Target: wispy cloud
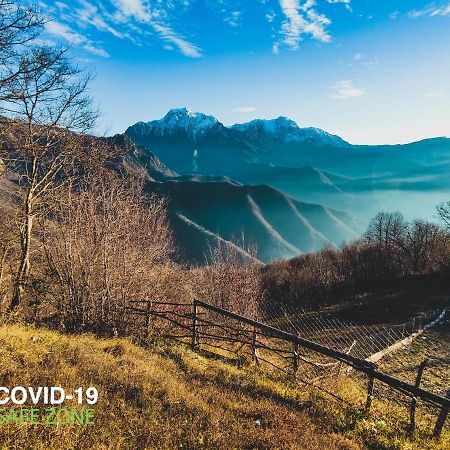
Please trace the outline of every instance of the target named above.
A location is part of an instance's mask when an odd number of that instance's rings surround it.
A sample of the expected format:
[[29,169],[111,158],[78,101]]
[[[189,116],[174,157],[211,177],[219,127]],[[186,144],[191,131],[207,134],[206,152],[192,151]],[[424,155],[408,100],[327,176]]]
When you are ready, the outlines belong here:
[[50,21],[45,24],[45,28],[48,33],[53,36],[64,39],[69,43],[75,45],[80,45],[86,42],[86,38],[80,34],[74,31],[73,29],[66,25],[55,21]]
[[310,34],[314,38],[323,42],[331,42],[331,36],[327,33],[326,28],[331,22],[326,16],[317,13],[314,8],[315,4],[315,0],[308,0],[302,4],[299,0],[280,0],[280,5],[285,18],[281,28],[281,33],[283,37],[282,43],[293,49],[297,49],[304,34]]
[[[108,56],[107,52],[95,45],[87,36],[90,27],[98,31],[110,33],[117,38],[126,39],[136,44],[141,45],[149,40],[153,36],[157,36],[163,42],[162,46],[168,50],[178,49],[183,55],[192,58],[198,58],[202,56],[202,50],[183,36],[171,22],[171,18],[177,6],[189,4],[189,0],[164,2],[151,2],[147,0],[114,0],[94,2],[89,0],[74,0],[74,7],[69,8],[66,3],[56,1],[55,6],[43,4],[48,14],[57,20],[50,21],[47,31],[51,34],[83,48],[87,51],[98,56]],[[237,22],[239,16],[235,14],[230,17]]]
[[163,20],[168,17],[168,11],[158,6],[152,8],[149,2],[142,0],[113,0],[117,9],[113,17],[119,23],[126,22],[127,19],[135,19],[138,23],[148,25],[158,34],[161,39],[167,43],[173,44],[184,55],[191,58],[198,58],[203,55],[200,48],[186,39],[183,35],[179,33],[169,24]]
[[408,16],[411,18],[417,18],[425,16],[431,17],[440,16],[450,16],[450,2],[446,2],[439,4],[434,3],[429,5],[419,10],[415,9],[408,12]]
[[380,64],[380,60],[376,57],[365,57],[367,56],[361,53],[355,53],[353,56],[353,61],[347,65],[349,66],[347,67],[351,67],[355,65],[359,65],[369,70],[374,70],[378,68]]
[[423,94],[423,97],[426,98],[430,99],[445,98],[447,93],[445,89],[438,89],[440,90],[435,90],[429,91]]
[[237,107],[232,110],[232,112],[239,113],[249,113],[256,112],[257,109],[253,106],[243,106],[241,107]]
[[[278,0],[284,17],[280,32],[282,39],[275,42],[273,46],[274,53],[278,53],[282,44],[293,50],[298,49],[304,35],[308,35],[318,41],[327,43],[332,41],[332,37],[327,28],[332,22],[325,14],[318,12],[316,0]],[[326,0],[327,3],[334,4],[340,3],[345,5],[347,9],[351,10],[350,4],[350,0]],[[265,16],[269,22],[273,21],[273,15]]]
[[102,11],[95,5],[85,0],[79,0],[80,7],[75,10],[75,18],[84,23],[91,25],[100,31],[105,31],[110,33],[116,37],[120,38],[124,38],[127,36],[125,34],[119,31],[108,23]]
[[[109,33],[117,38],[127,40],[141,46],[160,40],[161,47],[169,51],[177,51],[189,58],[199,58],[205,55],[201,43],[196,43],[197,37],[190,33],[188,14],[193,13],[193,7],[199,3],[194,0],[74,0],[70,3],[66,0],[58,0],[52,4],[42,3],[49,13],[66,30],[53,28],[53,32],[66,35],[65,39],[72,42],[77,40],[78,34],[79,46],[86,46],[86,51],[105,57],[106,51],[98,48],[89,34],[93,32]],[[333,39],[329,29],[332,20],[320,9],[328,5],[342,5],[351,10],[351,0],[274,0],[270,2],[266,0],[259,0],[257,6],[250,6],[250,2],[239,0],[205,0],[201,3],[208,8],[224,22],[236,29],[240,28],[258,13],[269,24],[274,53],[280,51],[283,47],[294,50],[299,48],[300,42],[307,37],[317,41],[327,43]]]
[[117,17],[120,21],[120,17],[121,13],[124,17],[134,18],[142,22],[146,22],[150,20],[152,16],[149,11],[149,5],[147,1],[141,0],[112,0],[117,9]]
[[202,57],[201,51],[198,47],[184,39],[168,26],[157,23],[151,22],[151,25],[155,31],[157,31],[162,39],[170,43],[175,45],[181,52],[184,55],[191,58],[198,58]]
[[350,7],[351,1],[352,0],[326,0],[327,2],[328,3],[333,4],[340,3],[345,4],[346,9],[350,10],[351,12],[351,5]]
[[367,92],[364,88],[356,87],[351,80],[341,80],[336,83],[333,87],[333,92],[329,97],[336,99],[347,99],[365,96]]
[[224,21],[230,25],[232,27],[238,27],[241,25],[241,21],[242,11],[238,11],[234,10],[236,11],[231,11],[231,13],[224,18]]
[[394,11],[389,14],[389,18],[392,20],[396,20],[398,17],[400,13],[399,11]]
[[431,16],[450,16],[450,3],[449,3],[445,6],[441,6],[443,7],[434,10],[431,14]]
[[88,38],[72,29],[72,28],[65,24],[60,23],[56,21],[50,21],[45,24],[45,29],[47,33],[58,38],[66,41],[70,44],[82,48],[86,51],[92,54],[103,57],[108,57],[110,56],[107,51],[101,48],[94,45]]

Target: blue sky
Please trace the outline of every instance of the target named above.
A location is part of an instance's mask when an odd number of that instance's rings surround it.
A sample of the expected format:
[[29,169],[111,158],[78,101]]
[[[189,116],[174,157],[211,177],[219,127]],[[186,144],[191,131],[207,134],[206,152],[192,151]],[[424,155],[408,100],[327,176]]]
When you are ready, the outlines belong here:
[[51,20],[46,25],[44,39],[69,45],[79,64],[95,70],[97,76],[90,88],[103,113],[97,132],[111,134],[124,131],[128,125],[161,117],[171,108],[185,106],[192,110],[212,114],[225,124],[284,115],[296,120],[300,126],[317,126],[355,143],[402,143],[433,136],[450,136],[450,1],[382,0],[94,0],[48,1],[38,3]]

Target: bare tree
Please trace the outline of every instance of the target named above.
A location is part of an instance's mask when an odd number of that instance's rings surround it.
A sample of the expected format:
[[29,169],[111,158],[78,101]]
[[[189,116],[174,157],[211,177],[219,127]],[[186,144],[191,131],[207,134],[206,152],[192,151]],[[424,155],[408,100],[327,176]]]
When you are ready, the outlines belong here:
[[67,59],[65,49],[43,46],[33,48],[20,56],[21,60],[20,64],[30,69],[17,74],[15,78],[8,83],[5,98],[1,103],[2,112],[7,115],[15,130],[7,135],[8,144],[3,159],[7,168],[21,174],[19,182],[22,194],[22,210],[19,218],[21,255],[16,277],[13,295],[9,310],[13,310],[20,304],[22,292],[30,269],[30,257],[34,219],[41,209],[48,205],[48,198],[56,188],[64,182],[66,173],[73,169],[80,152],[80,138],[73,133],[83,133],[92,127],[98,114],[92,107],[92,100],[87,94],[87,87],[92,75],[84,73]]
[[439,217],[444,223],[446,227],[446,228],[450,230],[450,201],[446,202],[444,202],[438,205],[437,208],[437,212]]
[[28,60],[20,57],[26,51],[26,45],[35,39],[42,32],[44,21],[37,8],[18,4],[18,2],[9,0],[0,0],[0,100],[7,100],[11,94],[11,86],[17,78],[32,70]]
[[70,330],[88,329],[100,332],[113,330],[123,331],[125,306],[131,300],[140,300],[153,297],[155,280],[152,273],[156,266],[162,267],[168,260],[173,251],[173,242],[166,218],[166,205],[164,200],[144,195],[142,183],[138,180],[118,177],[111,172],[101,171],[93,177],[86,179],[81,187],[74,189],[66,188],[51,216],[45,220],[42,237],[50,276],[54,281],[50,285],[54,287],[50,295],[51,303],[64,328]]
[[365,237],[369,242],[380,245],[400,245],[403,239],[403,236],[406,226],[403,216],[398,212],[391,213],[383,212],[379,212],[370,222]]
[[410,263],[412,272],[429,271],[434,269],[433,262],[438,260],[443,252],[440,247],[448,242],[448,237],[438,225],[428,222],[424,220],[416,219],[409,225],[406,237],[406,245],[405,249]]
[[216,246],[211,248],[209,258],[210,264],[206,267],[192,271],[195,278],[195,293],[197,298],[205,299],[221,307],[249,317],[257,318],[264,298],[264,290],[262,284],[262,265],[256,258],[256,249],[252,245],[246,246],[243,236],[240,242],[231,243],[218,240]]

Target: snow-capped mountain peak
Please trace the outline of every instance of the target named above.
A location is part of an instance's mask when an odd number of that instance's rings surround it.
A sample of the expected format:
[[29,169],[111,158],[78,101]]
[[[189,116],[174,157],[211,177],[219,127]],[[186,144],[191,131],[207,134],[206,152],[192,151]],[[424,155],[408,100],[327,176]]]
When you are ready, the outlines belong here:
[[273,119],[256,119],[249,122],[248,123],[236,124],[231,127],[236,130],[244,132],[253,131],[258,131],[263,132],[267,134],[273,134],[282,133],[291,130],[298,130],[299,128],[297,124],[292,120],[282,116],[277,117],[279,118]]
[[342,146],[348,144],[339,137],[330,134],[321,129],[309,127],[305,128],[300,128],[295,121],[283,116],[279,116],[278,118],[269,120],[265,119],[258,119],[245,123],[233,125],[231,128],[240,132],[254,139],[259,138],[263,138],[288,143],[305,142],[303,141],[314,142],[320,145],[333,145]]
[[202,113],[193,112],[184,107],[185,108],[172,109],[161,119],[148,122],[147,124],[153,128],[161,130],[180,130],[192,132],[194,134],[203,132],[215,126],[219,123],[213,116],[209,116]]
[[318,128],[300,128],[295,121],[283,116],[272,119],[256,119],[246,123],[237,124],[226,127],[212,116],[197,112],[193,112],[184,106],[183,108],[171,109],[163,118],[145,123],[139,122],[130,128],[130,133],[144,137],[153,135],[161,138],[169,136],[182,136],[192,143],[197,143],[200,138],[208,136],[220,139],[227,139],[234,142],[233,146],[240,145],[232,140],[237,139],[241,142],[251,142],[266,145],[271,142],[291,145],[306,143],[318,146],[334,146],[341,147],[350,145],[337,136],[332,135]]

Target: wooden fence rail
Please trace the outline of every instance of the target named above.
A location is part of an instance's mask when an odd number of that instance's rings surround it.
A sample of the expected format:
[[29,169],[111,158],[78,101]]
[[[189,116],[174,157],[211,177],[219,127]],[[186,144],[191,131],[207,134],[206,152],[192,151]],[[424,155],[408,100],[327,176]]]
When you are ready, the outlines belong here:
[[[292,369],[294,378],[297,374],[299,361],[304,359],[299,352],[302,348],[336,360],[340,374],[342,364],[346,364],[355,370],[365,374],[368,378],[368,390],[365,411],[369,410],[372,401],[374,382],[376,380],[405,395],[411,397],[411,425],[414,426],[414,417],[417,398],[440,408],[439,416],[434,429],[434,435],[439,436],[450,409],[450,396],[445,397],[420,387],[420,373],[414,385],[380,371],[375,363],[352,355],[349,351],[343,352],[279,329],[258,321],[219,307],[196,299],[192,304],[179,304],[172,302],[159,302],[137,301],[132,303],[159,305],[190,307],[190,311],[182,312],[172,311],[161,311],[132,307],[127,308],[130,313],[139,314],[145,316],[149,314],[165,319],[173,325],[190,331],[190,344],[194,349],[198,346],[200,337],[211,338],[219,341],[240,342],[251,347],[251,357],[257,362],[259,358],[273,365],[274,364],[257,356],[257,348],[264,348],[273,351],[288,361]],[[201,309],[217,314],[221,317],[233,320],[251,327],[248,331],[202,318]],[[280,340],[290,345],[292,357],[284,356],[286,350],[278,348],[272,348],[257,341],[257,336],[260,334]],[[216,334],[210,329],[214,326],[222,332],[220,336]],[[211,331],[201,331],[203,321]],[[316,364],[318,366],[334,366],[336,363]],[[227,331],[233,335],[227,338],[222,334]],[[420,372],[424,372],[425,364],[422,364]],[[286,368],[276,367],[280,370],[286,372]],[[205,344],[215,346],[211,342]],[[173,318],[167,315],[173,313]]]

